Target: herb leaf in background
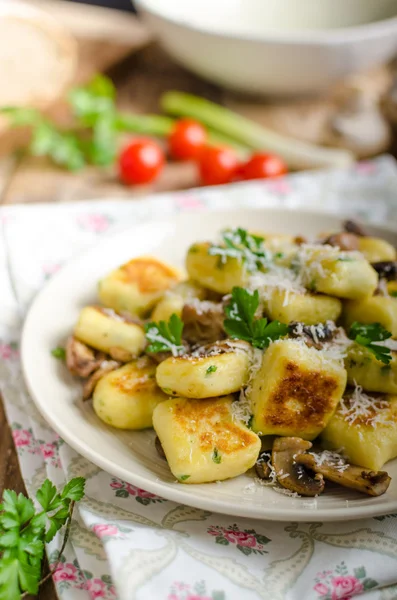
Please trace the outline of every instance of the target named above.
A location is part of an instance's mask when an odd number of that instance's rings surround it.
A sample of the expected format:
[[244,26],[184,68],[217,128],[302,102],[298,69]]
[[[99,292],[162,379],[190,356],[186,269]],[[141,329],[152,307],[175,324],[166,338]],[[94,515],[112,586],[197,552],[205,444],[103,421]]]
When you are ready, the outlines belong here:
[[182,343],[183,322],[174,312],[171,316],[168,322],[164,321],[146,323],[145,325],[146,340],[147,339],[149,343],[145,351],[152,353],[165,352],[171,352],[175,357],[184,351],[184,347]]
[[365,347],[372,353],[375,355],[376,359],[386,364],[390,363],[392,359],[391,350],[387,347],[379,344],[376,342],[382,342],[390,338],[393,335],[379,323],[366,324],[355,322],[350,326],[349,337],[355,341],[356,343]]
[[233,338],[241,339],[249,342],[256,348],[263,349],[267,347],[271,341],[274,341],[288,334],[288,326],[277,321],[268,322],[266,318],[255,319],[255,314],[259,305],[259,295],[257,289],[253,292],[240,287],[234,287],[232,291],[232,297],[231,301],[225,308],[227,317],[224,321],[224,327],[226,332]]
[[32,127],[32,135],[28,150],[31,155],[36,156],[47,156],[57,165],[67,168],[68,170],[75,171],[85,166],[86,162],[82,143],[79,136],[71,131],[62,131],[47,119],[38,111],[34,109],[21,107],[6,107],[0,108],[0,112],[10,118],[12,127],[24,127],[28,126]]
[[61,527],[66,524],[65,536],[60,553],[60,557],[64,549],[68,538],[74,504],[84,496],[85,479],[81,477],[77,477],[68,482],[60,493],[53,483],[46,479],[37,492],[36,497],[43,510],[37,512],[32,500],[11,490],[4,490],[2,504],[0,504],[0,600],[18,600],[27,593],[37,594],[41,582],[42,562],[44,551],[44,542],[50,541]]

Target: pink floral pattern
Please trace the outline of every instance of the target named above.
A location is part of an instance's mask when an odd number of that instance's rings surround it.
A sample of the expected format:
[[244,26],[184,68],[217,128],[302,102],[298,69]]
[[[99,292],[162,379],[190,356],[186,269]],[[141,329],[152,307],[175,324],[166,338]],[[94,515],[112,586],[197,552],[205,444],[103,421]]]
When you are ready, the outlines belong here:
[[183,211],[186,210],[199,210],[205,208],[205,205],[202,199],[194,196],[191,194],[185,194],[187,195],[180,196],[176,198],[176,204],[179,209]]
[[219,526],[212,526],[207,529],[207,532],[211,535],[215,537],[215,542],[224,546],[232,544],[244,554],[248,556],[252,553],[257,554],[264,554],[268,552],[263,547],[271,541],[271,540],[265,536],[257,533],[252,529],[248,529],[240,530],[235,524],[227,528]]
[[13,423],[11,426],[14,444],[15,444],[18,454],[22,455],[26,453],[33,454],[35,455],[40,453],[40,449],[34,437],[31,429],[24,429],[21,424],[17,423]]
[[128,483],[116,478],[112,478],[112,483],[111,481],[110,487],[115,490],[115,496],[123,498],[134,497],[136,501],[143,505],[148,505],[152,503],[159,503],[166,502],[166,500],[155,495],[142,489],[136,487]]
[[97,524],[92,527],[93,532],[94,532],[99,538],[104,540],[117,536],[120,532],[119,528],[113,525],[107,524]]
[[13,342],[11,343],[4,343],[0,341],[0,359],[5,360],[14,360],[18,358],[19,357],[19,353],[17,344]]
[[111,218],[103,214],[97,213],[85,213],[77,217],[77,224],[84,230],[99,234],[104,232],[108,230],[111,224]]
[[317,574],[315,580],[314,591],[318,594],[318,598],[322,600],[349,600],[365,591],[372,589],[378,586],[378,582],[371,578],[367,577],[365,567],[362,566],[353,570],[353,575],[349,573],[348,569],[345,562],[341,562],[333,571],[323,571]]
[[43,269],[44,279],[47,280],[53,275],[59,271],[61,267],[61,263],[47,263],[43,265]]
[[[88,571],[81,571],[76,559],[73,563],[67,562],[64,556],[62,556],[54,574],[53,578],[59,592],[61,593],[65,590],[70,589],[78,589],[87,591],[89,593],[91,600],[95,600],[102,597],[105,600],[116,600],[116,592],[110,575],[104,574],[100,578],[94,577],[92,573]],[[56,567],[58,559],[58,551],[54,551],[49,558],[51,570]]]
[[282,177],[278,178],[270,179],[266,181],[266,188],[273,193],[282,196],[289,194],[292,190],[290,183]]
[[168,594],[165,598],[167,600],[225,600],[225,595],[223,591],[215,590],[210,593],[207,592],[205,581],[199,581],[192,585],[179,581],[175,581],[172,585]]
[[59,454],[59,450],[60,446],[64,443],[62,439],[58,436],[51,442],[46,442],[43,440],[36,440],[39,445],[40,451],[45,461],[57,468],[61,468],[61,464]]

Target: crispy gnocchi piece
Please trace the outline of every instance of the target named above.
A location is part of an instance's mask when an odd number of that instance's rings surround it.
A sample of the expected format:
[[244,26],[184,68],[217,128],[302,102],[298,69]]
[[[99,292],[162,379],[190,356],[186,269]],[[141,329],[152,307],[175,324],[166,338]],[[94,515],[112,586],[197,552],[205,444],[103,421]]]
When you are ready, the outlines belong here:
[[345,326],[348,330],[354,321],[362,323],[369,324],[378,322],[390,332],[395,339],[397,336],[397,297],[376,295],[360,300],[354,300],[346,301],[343,308],[343,317]]
[[[397,396],[375,395],[369,396],[358,389],[353,393],[347,394],[324,430],[321,435],[321,443],[326,450],[339,450],[343,447],[343,452],[350,462],[360,466],[377,471],[381,469],[385,463],[397,456]],[[357,403],[365,406],[364,410],[356,409]]]
[[359,254],[352,252],[340,252],[338,248],[327,245],[320,246],[310,245],[304,245],[298,255],[298,259],[304,284],[308,289],[332,296],[349,299],[360,299],[373,295],[378,285],[378,275],[371,265]]
[[200,300],[204,300],[206,296],[206,291],[203,287],[192,281],[188,281],[178,283],[169,290],[166,291],[164,295],[155,307],[151,316],[151,320],[157,322],[161,320],[168,321],[172,314],[177,314],[177,316],[181,317],[183,307],[187,299],[197,298]]
[[397,394],[397,352],[392,351],[392,360],[388,365],[376,359],[375,355],[362,346],[354,343],[348,348],[345,363],[349,384],[354,385],[356,384],[362,386],[366,391],[390,394]]
[[367,237],[359,237],[358,242],[359,250],[370,263],[382,261],[394,261],[397,257],[396,250],[390,243],[383,239],[366,236]]
[[233,418],[232,397],[228,396],[221,398],[191,400],[183,398],[174,398],[160,404],[155,408],[153,416],[153,425],[160,441],[172,473],[180,482],[189,484],[211,482],[236,477],[254,466],[261,447],[260,438],[242,423]]
[[226,340],[222,342],[217,342],[204,347],[200,350],[190,355],[169,358],[160,363],[156,372],[156,380],[161,389],[169,395],[200,399],[225,395],[239,391],[247,382],[251,356],[251,345],[242,341]]
[[343,394],[346,384],[346,371],[336,360],[326,359],[319,350],[307,347],[302,341],[288,340],[278,340],[270,345],[264,354],[261,366],[257,372],[247,393],[253,414],[252,429],[262,435],[296,436],[308,440],[314,439],[327,424]]
[[177,269],[155,258],[148,256],[133,259],[112,272],[99,282],[99,298],[104,305],[120,312],[126,311],[132,314],[143,315],[147,314],[168,289],[183,278],[183,274]]
[[140,355],[145,347],[145,336],[143,328],[140,324],[132,321],[116,313],[111,309],[106,309],[95,306],[89,306],[82,309],[77,323],[74,330],[74,334],[77,339],[96,349],[111,355],[114,359],[126,362]]
[[120,429],[138,430],[151,427],[153,411],[157,405],[168,398],[157,386],[155,378],[156,365],[147,357],[142,357],[123,366],[103,376],[96,385],[93,395],[93,407],[99,418],[107,424]]
[[248,280],[249,274],[243,262],[235,258],[225,257],[224,262],[220,256],[213,256],[207,253],[211,246],[209,242],[195,243],[189,248],[186,259],[186,268],[190,278],[198,282],[203,286],[221,294],[226,294],[230,292],[234,286],[244,287]]
[[264,301],[264,312],[272,320],[276,320],[287,324],[293,321],[297,321],[308,325],[312,325],[329,321],[336,321],[340,316],[342,309],[342,304],[339,299],[321,294],[286,292],[285,290],[273,289],[270,294],[270,298]]

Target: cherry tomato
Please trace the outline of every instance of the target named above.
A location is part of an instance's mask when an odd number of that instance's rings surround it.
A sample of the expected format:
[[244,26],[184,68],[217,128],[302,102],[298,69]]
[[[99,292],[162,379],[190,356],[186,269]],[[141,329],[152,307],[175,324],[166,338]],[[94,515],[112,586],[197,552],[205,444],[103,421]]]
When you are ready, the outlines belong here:
[[149,183],[155,180],[159,175],[162,170],[165,160],[164,154],[162,149],[155,141],[145,138],[141,138],[135,140],[123,149],[119,157],[119,171],[121,180],[128,185]]
[[241,178],[246,180],[267,178],[278,177],[287,173],[288,170],[286,164],[282,158],[273,154],[261,153],[257,153],[252,155],[248,161],[242,165],[239,171]]
[[196,159],[200,154],[207,141],[207,133],[204,127],[199,122],[189,119],[180,119],[175,125],[168,139],[171,154],[174,158],[182,160]]
[[227,147],[205,147],[201,153],[198,161],[201,183],[204,185],[214,185],[228,183],[232,181],[235,178],[239,165],[238,157],[233,150]]

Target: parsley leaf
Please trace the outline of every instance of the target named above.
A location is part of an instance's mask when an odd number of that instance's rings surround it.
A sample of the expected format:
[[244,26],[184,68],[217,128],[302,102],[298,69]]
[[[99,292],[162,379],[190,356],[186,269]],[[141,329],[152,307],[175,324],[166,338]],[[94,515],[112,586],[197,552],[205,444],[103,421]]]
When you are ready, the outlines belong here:
[[263,238],[250,234],[245,229],[239,228],[222,231],[222,238],[223,244],[219,246],[215,245],[211,245],[208,250],[209,255],[220,257],[220,264],[225,264],[228,258],[234,258],[246,264],[248,271],[253,272],[261,268],[267,267],[272,255],[263,247]]
[[66,532],[63,547],[66,543],[70,527],[74,502],[82,498],[84,491],[84,478],[75,478],[66,484],[62,492],[58,492],[54,484],[48,480],[44,481],[36,496],[43,510],[36,513],[33,502],[21,494],[17,495],[14,491],[8,490],[3,491],[3,500],[0,506],[0,600],[18,600],[23,593],[37,594],[41,582],[42,562],[44,551],[44,542],[50,541],[61,527],[66,524]]
[[219,464],[221,463],[221,456],[219,453],[217,448],[214,448],[212,456],[212,459],[214,463]]
[[61,347],[57,347],[52,350],[51,351],[52,356],[60,360],[65,360],[66,358],[66,352],[65,348]]
[[167,323],[166,321],[152,322],[145,324],[146,339],[150,342],[145,351],[152,353],[165,352],[171,352],[175,357],[184,352],[184,347],[182,343],[183,322],[174,312]]
[[353,339],[356,343],[365,347],[372,353],[375,355],[376,359],[387,365],[391,362],[392,356],[390,348],[377,344],[376,342],[381,342],[391,338],[392,334],[379,323],[366,324],[354,322],[351,326],[349,333],[350,339]]
[[224,328],[230,337],[244,340],[250,342],[254,347],[262,349],[268,346],[270,342],[278,339],[288,333],[288,326],[277,321],[270,322],[265,318],[255,319],[255,314],[259,305],[259,295],[257,289],[253,292],[239,287],[234,287],[232,291],[232,298],[230,303],[225,308],[225,312],[228,318],[224,320]]
[[213,365],[210,365],[206,370],[206,375],[209,375],[217,371],[217,366]]

